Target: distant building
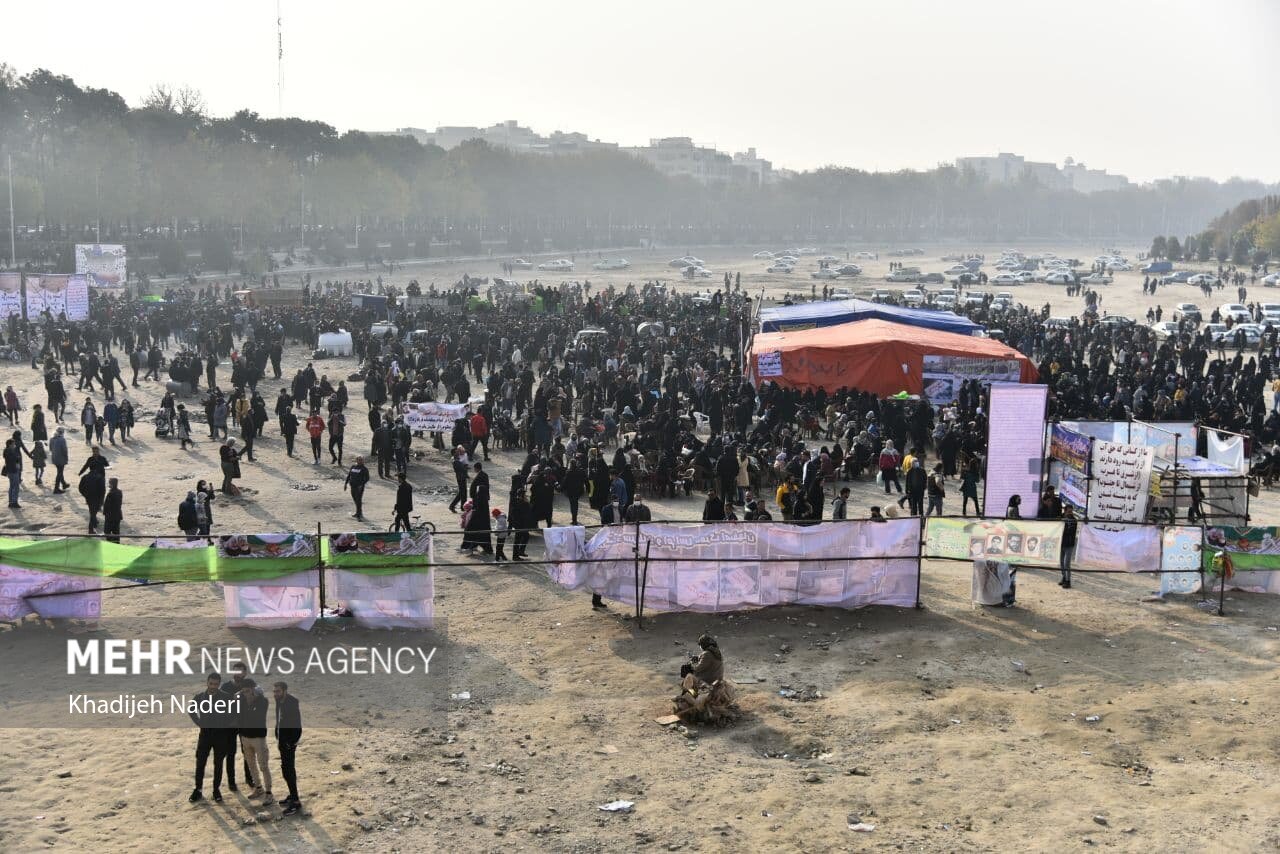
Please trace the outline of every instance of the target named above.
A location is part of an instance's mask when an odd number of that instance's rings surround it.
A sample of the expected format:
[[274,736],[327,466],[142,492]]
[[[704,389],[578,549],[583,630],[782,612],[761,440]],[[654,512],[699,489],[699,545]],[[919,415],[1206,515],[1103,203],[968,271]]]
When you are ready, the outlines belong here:
[[1130,183],[1126,176],[1109,174],[1104,170],[1087,169],[1083,163],[1076,163],[1069,156],[1064,163],[1063,171],[1072,189],[1082,193],[1090,193],[1117,190],[1129,186]]
[[1008,153],[1000,153],[994,156],[961,157],[956,160],[956,168],[972,171],[992,183],[1001,184],[1012,183],[1027,177],[1050,189],[1073,189],[1082,193],[1089,193],[1123,188],[1130,183],[1125,176],[1108,174],[1105,170],[1094,170],[1088,169],[1068,158],[1061,169],[1053,163],[1030,161],[1019,155]]
[[650,140],[649,146],[622,149],[650,163],[662,174],[673,177],[688,177],[704,185],[731,182],[734,178],[734,165],[732,157],[713,148],[696,146],[690,137],[670,137]]
[[618,149],[618,144],[589,139],[585,134],[554,131],[550,137],[543,136],[512,119],[486,128],[467,126],[442,126],[431,132],[418,128],[400,128],[392,132],[375,132],[371,135],[400,135],[411,136],[423,145],[435,145],[448,151],[472,139],[482,140],[495,147],[500,147],[521,153],[560,154],[580,153],[587,150]]
[[756,150],[753,146],[745,152],[735,153],[732,158],[735,171],[746,182],[758,187],[772,183],[774,176],[772,163],[768,160],[758,157]]

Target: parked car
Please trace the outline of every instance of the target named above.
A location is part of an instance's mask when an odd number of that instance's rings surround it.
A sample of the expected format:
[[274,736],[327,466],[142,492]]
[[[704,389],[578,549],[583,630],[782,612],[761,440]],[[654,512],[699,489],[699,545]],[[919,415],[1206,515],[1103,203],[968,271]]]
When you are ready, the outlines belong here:
[[1173,269],[1173,265],[1171,261],[1154,261],[1141,268],[1140,272],[1150,275],[1159,275],[1171,273]]
[[1185,284],[1195,274],[1191,271],[1178,271],[1165,276],[1160,279],[1161,285],[1180,284]]
[[1020,285],[1024,283],[1019,277],[1012,273],[1005,272],[997,274],[989,279],[989,283],[993,285]]
[[519,258],[511,262],[510,265],[512,269],[521,270],[531,270],[535,267],[533,263],[523,258]]
[[574,265],[572,261],[562,258],[548,261],[538,265],[538,270],[544,271],[561,272],[568,272],[573,270]]
[[866,250],[855,253],[854,257],[859,260],[874,260],[877,258],[877,254]]
[[1236,345],[1239,333],[1244,333],[1244,346],[1249,347],[1256,346],[1260,343],[1264,328],[1254,323],[1240,323],[1229,329],[1224,327],[1222,331],[1216,333],[1213,338],[1213,342],[1223,344],[1228,347]]
[[917,279],[917,282],[929,284],[941,284],[945,282],[945,276],[941,273],[934,272],[924,274]]
[[951,293],[944,293],[935,296],[933,303],[936,308],[941,309],[949,310],[955,307],[957,301],[955,295]]
[[758,252],[754,253],[753,258],[758,259],[770,259],[774,258],[774,253],[767,250],[763,250]]
[[1114,279],[1110,276],[1103,273],[1094,273],[1081,278],[1081,283],[1087,285],[1110,285]]
[[793,265],[780,262],[776,262],[765,269],[767,273],[791,273],[795,270]]
[[1244,305],[1237,303],[1225,303],[1219,307],[1219,314],[1223,320],[1230,319],[1235,322],[1240,323],[1250,323],[1253,319],[1251,313]]
[[841,274],[836,270],[829,268],[821,268],[810,273],[811,278],[822,280],[829,280],[839,278]]
[[1204,273],[1189,276],[1186,283],[1195,286],[1216,285],[1218,281],[1218,277],[1214,274]]
[[969,268],[961,264],[955,264],[943,271],[947,275],[957,275],[969,272]]
[[988,294],[981,292],[971,291],[964,296],[963,301],[963,306],[981,306],[985,304]]
[[1130,326],[1135,324],[1135,319],[1121,315],[1108,315],[1099,319],[1098,323],[1101,325],[1112,326]]
[[919,279],[920,273],[908,269],[895,270],[886,275],[883,279],[887,282],[904,283],[911,283],[915,282]]
[[903,296],[903,301],[906,306],[913,307],[919,307],[923,305],[924,301],[924,295],[918,291],[908,291]]
[[1189,320],[1195,323],[1201,322],[1202,316],[1200,309],[1196,304],[1183,302],[1176,304],[1171,318],[1176,322],[1183,320]]
[[699,265],[689,265],[682,269],[681,274],[686,278],[692,279],[697,278],[709,278],[713,275],[711,271]]
[[1170,321],[1154,322],[1151,327],[1155,336],[1158,340],[1162,340],[1178,333],[1178,324]]
[[840,275],[847,277],[855,277],[861,275],[863,271],[861,267],[855,264],[845,264],[838,268]]
[[621,270],[629,268],[630,264],[626,259],[603,259],[593,264],[593,268],[597,270]]
[[1074,277],[1072,273],[1065,271],[1052,271],[1045,274],[1044,278],[1044,282],[1048,284],[1059,284],[1064,285],[1074,283]]
[[1273,273],[1264,277],[1262,280],[1263,285],[1269,287],[1274,287],[1280,284],[1280,273]]

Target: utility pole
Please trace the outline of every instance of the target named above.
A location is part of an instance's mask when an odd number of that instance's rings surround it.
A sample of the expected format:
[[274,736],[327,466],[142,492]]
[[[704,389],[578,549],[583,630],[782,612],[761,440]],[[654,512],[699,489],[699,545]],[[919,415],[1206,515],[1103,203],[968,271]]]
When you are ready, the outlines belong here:
[[7,157],[8,171],[8,194],[10,226],[11,258],[11,264],[14,269],[18,268],[16,252],[16,224],[14,212],[13,189],[12,155],[8,153]]

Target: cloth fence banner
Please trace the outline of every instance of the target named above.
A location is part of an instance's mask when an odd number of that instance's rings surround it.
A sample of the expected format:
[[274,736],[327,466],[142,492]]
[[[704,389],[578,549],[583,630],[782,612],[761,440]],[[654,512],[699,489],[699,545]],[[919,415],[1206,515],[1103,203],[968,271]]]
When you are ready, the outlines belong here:
[[345,533],[329,535],[323,542],[328,598],[345,604],[359,625],[371,628],[431,629],[434,624],[433,536],[426,530],[415,532],[391,533]]
[[236,581],[224,582],[223,589],[227,627],[232,628],[249,628],[267,630],[294,628],[305,631],[310,630],[319,615],[318,571],[313,569],[299,572],[273,579],[269,583]]
[[1056,424],[1052,426],[1050,446],[1050,457],[1059,460],[1077,471],[1087,474],[1088,469],[1090,437],[1070,429],[1060,424]]
[[467,417],[468,405],[464,403],[450,404],[431,402],[402,404],[402,412],[406,426],[413,432],[451,432],[457,419]]
[[22,315],[22,274],[17,272],[0,272],[0,321],[16,314],[20,319]]
[[1202,532],[1199,527],[1183,526],[1168,526],[1162,532],[1162,568],[1160,592],[1161,597],[1170,593],[1186,594],[1198,591],[1201,586],[1201,552]]
[[431,629],[434,625],[434,574],[429,572],[403,571],[396,574],[369,575],[335,568],[326,568],[326,587],[329,599],[341,602],[350,609],[357,624],[369,628]]
[[1151,447],[1103,441],[1094,441],[1090,471],[1093,479],[1089,494],[1088,515],[1091,520],[1141,522],[1146,518],[1154,453]]
[[1154,572],[1161,569],[1162,542],[1160,529],[1153,526],[1109,526],[1103,523],[1078,524],[1077,537],[1073,567],[1085,570],[1122,570],[1128,572]]
[[[1220,576],[1222,572],[1221,556],[1224,552],[1230,559],[1233,570],[1226,583],[1230,587],[1253,592],[1280,593],[1280,529],[1273,527],[1242,527],[1220,526],[1206,529],[1202,564],[1206,572]],[[1211,585],[1217,590],[1219,580],[1214,580]]]
[[1048,388],[1044,385],[1020,384],[996,384],[990,388],[989,445],[995,452],[989,455],[986,466],[984,507],[994,513],[1002,512],[1014,494],[1021,496],[1023,513],[1029,516],[1035,512],[1038,504],[1044,452],[1045,416]]
[[1229,469],[1236,474],[1244,474],[1246,470],[1244,451],[1244,437],[1236,435],[1227,435],[1220,437],[1217,431],[1209,429],[1207,433],[1208,460]]
[[[101,579],[79,576],[75,576],[5,565],[0,565],[0,621],[17,621],[32,613],[46,619],[73,619],[96,622],[101,615]],[[51,593],[65,594],[53,596],[39,596]]]
[[415,532],[359,533],[340,533],[327,535],[321,545],[325,564],[351,570],[361,570],[366,574],[398,575],[407,572],[429,572],[433,553],[433,539],[429,530],[422,530]]
[[1059,568],[1064,524],[1060,521],[1039,521],[1015,519],[954,519],[930,516],[926,521],[925,558],[1002,561],[1014,565]]
[[[851,608],[875,604],[911,607],[916,603],[920,519],[909,518],[880,523],[861,521],[823,523],[805,527],[780,524],[701,524],[641,523],[640,552],[649,554],[644,606],[655,611],[719,612],[785,604],[817,604]],[[634,605],[636,597],[635,558],[636,528],[633,524],[603,528],[588,540],[582,528],[547,529],[544,534],[551,578],[568,589],[587,588],[613,600]]]

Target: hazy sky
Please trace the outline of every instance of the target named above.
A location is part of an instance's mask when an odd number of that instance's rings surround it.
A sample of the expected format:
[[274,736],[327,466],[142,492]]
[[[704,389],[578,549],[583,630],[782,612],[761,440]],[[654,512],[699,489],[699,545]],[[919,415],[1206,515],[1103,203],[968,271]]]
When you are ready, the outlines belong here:
[[[1280,180],[1280,3],[1275,0],[1077,0],[1060,4],[1027,0],[894,0],[779,3],[653,0],[638,5],[577,0],[468,2],[284,0],[285,113],[328,121],[342,130],[491,124],[512,118],[539,131],[574,130],[622,144],[645,144],[650,137],[683,135],[730,152],[753,146],[781,167],[806,168],[832,163],[868,169],[929,168],[960,155],[1009,151],[1059,163],[1065,156],[1139,180],[1181,174]],[[65,0],[59,3],[12,3],[3,14],[7,33],[1,58],[23,73],[42,66],[118,92],[135,105],[156,82],[197,87],[215,115],[247,107],[267,116],[277,115],[275,0],[229,0],[200,4],[132,0],[111,4]]]

